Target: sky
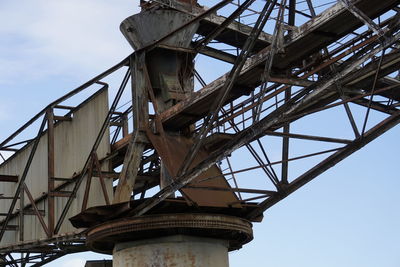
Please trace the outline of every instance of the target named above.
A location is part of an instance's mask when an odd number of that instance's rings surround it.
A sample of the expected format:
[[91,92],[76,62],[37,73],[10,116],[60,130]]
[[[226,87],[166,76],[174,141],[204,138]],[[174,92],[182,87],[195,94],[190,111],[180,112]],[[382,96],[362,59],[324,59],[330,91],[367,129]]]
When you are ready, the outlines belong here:
[[[239,251],[230,252],[230,267],[249,266],[299,267],[326,266],[356,266],[371,267],[375,266],[400,267],[400,212],[399,208],[400,198],[399,159],[398,155],[400,130],[398,126],[339,164],[270,209],[265,213],[263,222],[254,224],[254,240]],[[5,138],[51,101],[61,96],[126,57],[132,50],[119,31],[121,20],[139,11],[135,0],[60,0],[56,1],[34,0],[1,0],[0,5],[0,140]],[[66,256],[47,265],[60,267],[83,266],[86,260],[109,258],[107,255],[85,253]],[[215,78],[211,73],[205,73],[208,80]]]

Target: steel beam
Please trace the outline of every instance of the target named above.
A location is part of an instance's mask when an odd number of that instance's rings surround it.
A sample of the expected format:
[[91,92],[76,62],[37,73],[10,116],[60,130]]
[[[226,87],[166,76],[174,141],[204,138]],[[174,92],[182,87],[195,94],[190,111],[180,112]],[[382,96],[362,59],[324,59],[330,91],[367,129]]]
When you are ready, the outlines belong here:
[[[54,114],[53,109],[48,109],[46,113],[47,119],[47,123],[48,127],[47,127],[48,157],[48,192],[53,192],[55,187],[55,183],[54,179],[52,179],[55,175],[55,160],[54,141],[55,143],[54,134]],[[54,196],[48,196],[48,215],[47,213],[48,221],[48,227],[50,236],[54,233],[55,215],[55,201]]]
[[0,175],[0,182],[12,182],[14,183],[18,182],[18,175]]

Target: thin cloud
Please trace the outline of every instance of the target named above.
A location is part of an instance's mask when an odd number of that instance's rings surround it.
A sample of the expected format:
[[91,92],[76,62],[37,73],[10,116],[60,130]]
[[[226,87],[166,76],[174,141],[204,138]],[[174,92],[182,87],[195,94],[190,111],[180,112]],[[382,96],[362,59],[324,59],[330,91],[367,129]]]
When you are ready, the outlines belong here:
[[134,1],[128,0],[111,1],[101,0],[70,0],[48,1],[42,0],[30,1],[26,0],[16,1],[7,0],[0,3],[0,31],[0,83],[5,84],[25,77],[31,79],[39,79],[58,74],[62,72],[73,75],[79,73],[84,75],[96,73],[115,63],[130,53],[131,49],[119,30],[119,24],[126,17],[138,12],[138,8]]

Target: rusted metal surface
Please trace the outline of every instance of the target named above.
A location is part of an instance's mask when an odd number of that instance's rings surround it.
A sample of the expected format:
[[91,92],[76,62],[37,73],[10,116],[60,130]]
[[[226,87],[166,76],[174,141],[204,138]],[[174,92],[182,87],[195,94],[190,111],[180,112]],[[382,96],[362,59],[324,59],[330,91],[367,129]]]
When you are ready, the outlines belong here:
[[111,260],[98,260],[94,261],[86,261],[85,266],[83,267],[112,267],[113,265],[113,261]]
[[14,183],[18,182],[18,176],[16,175],[0,175],[0,181],[3,182],[14,182]]
[[[55,177],[55,154],[54,147],[55,143],[54,136],[54,113],[53,109],[49,109],[46,114],[47,115],[48,135],[48,153],[47,151],[48,159],[48,192],[54,191],[55,187],[55,181],[51,178]],[[48,200],[48,226],[51,237],[54,231],[55,219],[55,201],[54,196],[49,196],[47,202]]]
[[[161,139],[157,136],[150,133],[148,135],[153,144],[166,166],[170,174],[175,178],[187,152],[192,144],[191,140],[187,138],[175,136],[168,136],[164,139]],[[227,207],[229,204],[238,200],[237,196],[229,191],[216,193],[203,189],[194,190],[194,189],[185,188],[181,190],[193,201],[198,205],[205,206],[218,206]],[[226,181],[220,169],[216,166],[212,166],[207,170],[193,180],[195,182],[199,182],[199,186],[206,186],[224,188],[228,189],[230,186]],[[192,166],[194,167],[200,162],[208,157],[208,153],[203,149],[198,152]],[[202,182],[200,181],[207,177],[217,177],[217,178],[207,181]]]
[[[143,199],[133,200],[129,202],[125,202],[103,206],[92,207],[87,209],[83,212],[69,219],[75,228],[88,228],[114,220],[133,216],[135,208],[149,199],[147,198]],[[178,213],[181,214],[192,213],[190,214],[207,212],[213,214],[225,215],[233,217],[245,217],[246,214],[257,208],[257,204],[249,202],[245,204],[247,209],[231,207],[200,206],[188,205],[183,197],[176,197],[172,198],[168,198],[157,205],[146,214],[150,215]],[[265,190],[247,189],[241,188],[237,189],[215,188],[208,187],[207,189],[217,191],[225,191],[229,190],[234,191],[249,192],[261,194],[273,195],[274,192]],[[252,219],[252,222],[261,222],[262,216]]]

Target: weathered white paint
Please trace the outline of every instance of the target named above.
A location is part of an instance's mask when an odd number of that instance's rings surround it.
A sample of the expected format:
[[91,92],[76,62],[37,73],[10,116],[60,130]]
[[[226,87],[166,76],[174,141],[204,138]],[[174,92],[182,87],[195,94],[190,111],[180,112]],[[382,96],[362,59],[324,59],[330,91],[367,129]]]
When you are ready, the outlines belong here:
[[[63,121],[55,125],[54,131],[55,139],[55,177],[70,178],[81,171],[84,165],[100,129],[108,112],[108,94],[107,90],[103,90],[102,92],[76,110],[73,115],[72,121]],[[41,138],[30,168],[25,181],[34,199],[38,198],[47,192],[48,183],[47,170],[47,131]],[[0,166],[0,174],[22,175],[27,160],[31,149],[31,144],[20,151],[7,161]],[[24,215],[24,240],[34,240],[47,237],[37,217],[33,215]],[[102,192],[99,179],[94,177],[92,180],[88,204],[88,207],[106,204]],[[80,188],[67,216],[68,218],[80,212],[81,208],[86,181],[86,178]],[[110,150],[109,141],[109,131],[107,130],[98,148],[97,153],[99,158],[105,157]],[[0,183],[0,194],[4,194],[4,196],[13,196],[17,186],[17,183]],[[18,232],[14,231],[7,231],[4,236],[1,242],[2,246],[7,244],[14,243],[19,240]],[[65,197],[55,197],[55,216],[57,220],[67,200]],[[61,228],[60,233],[72,232],[77,230],[66,219]],[[7,213],[12,200],[0,200],[0,213]],[[112,199],[112,180],[107,178],[105,182],[110,199]],[[47,199],[37,204],[38,208],[47,211]],[[18,225],[19,218],[10,219],[9,225]],[[62,190],[64,191],[72,191],[73,184]],[[25,205],[29,204],[29,199],[25,194]],[[107,170],[108,163],[102,165],[103,170]],[[15,210],[19,209],[19,203],[17,203]],[[57,181],[56,186],[64,182]],[[47,224],[47,213],[44,218]]]
[[[156,10],[152,11],[146,11],[129,17],[122,22],[120,26],[120,30],[134,49],[136,50],[152,44],[157,40],[165,36],[193,19],[193,16],[172,10]],[[194,23],[172,36],[163,41],[162,43],[169,46],[189,48],[191,40],[197,29],[198,23]],[[149,27],[154,30],[149,31]]]
[[195,237],[180,235],[176,235],[167,237],[122,243],[116,245],[113,253],[113,267],[151,267],[155,266],[170,267],[229,267],[228,254],[228,242],[223,240]]

